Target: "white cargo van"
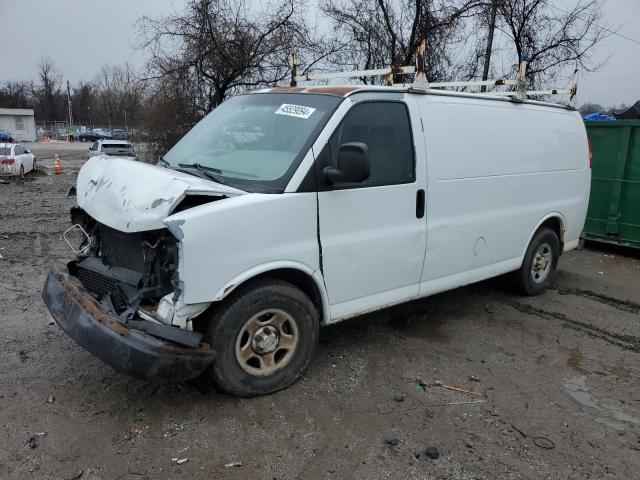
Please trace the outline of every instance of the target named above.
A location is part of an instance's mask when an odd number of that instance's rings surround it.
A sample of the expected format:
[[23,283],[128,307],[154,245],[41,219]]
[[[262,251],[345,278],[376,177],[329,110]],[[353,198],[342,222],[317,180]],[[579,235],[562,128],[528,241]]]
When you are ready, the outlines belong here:
[[234,394],[247,396],[272,392],[291,384],[307,366],[316,348],[320,326],[510,272],[524,294],[537,295],[547,287],[562,253],[577,246],[585,218],[590,188],[589,149],[583,121],[574,109],[535,102],[431,90],[417,94],[407,87],[350,87],[271,88],[231,98],[203,119],[156,166],[121,158],[91,158],[80,171],[77,182],[77,207],[72,210],[72,229],[82,237],[74,262],[52,266],[42,295],[57,323],[78,343],[115,368],[139,377],[160,376],[181,380],[197,377]]

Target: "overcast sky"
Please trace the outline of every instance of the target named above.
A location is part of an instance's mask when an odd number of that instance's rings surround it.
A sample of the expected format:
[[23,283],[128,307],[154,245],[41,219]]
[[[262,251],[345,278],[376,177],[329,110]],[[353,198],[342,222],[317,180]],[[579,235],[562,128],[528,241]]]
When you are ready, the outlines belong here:
[[[0,0],[2,19],[0,30],[0,50],[4,56],[0,70],[0,81],[33,79],[37,72],[36,63],[44,56],[49,56],[63,74],[64,79],[74,83],[80,80],[91,80],[104,63],[121,64],[127,61],[140,69],[144,66],[145,52],[135,49],[136,38],[135,24],[140,15],[163,16],[182,8],[185,0]],[[612,35],[600,44],[595,53],[595,58],[611,57],[607,65],[599,72],[584,74],[579,86],[579,103],[591,101],[608,105],[631,104],[640,98],[640,44]],[[619,25],[619,33],[640,41],[640,0],[604,0],[608,24]],[[576,0],[553,0],[557,5],[565,8]]]

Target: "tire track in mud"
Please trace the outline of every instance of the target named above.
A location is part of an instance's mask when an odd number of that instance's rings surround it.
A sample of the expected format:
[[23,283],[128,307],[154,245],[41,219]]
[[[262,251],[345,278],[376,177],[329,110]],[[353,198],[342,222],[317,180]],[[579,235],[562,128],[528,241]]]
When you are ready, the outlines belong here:
[[640,337],[630,335],[618,334],[583,321],[573,319],[560,312],[547,310],[534,306],[517,302],[511,302],[507,304],[522,313],[535,316],[546,319],[555,319],[563,321],[566,326],[575,330],[580,331],[590,336],[602,339],[606,342],[624,349],[640,353]]
[[619,299],[608,295],[599,293],[591,290],[565,287],[553,287],[552,289],[560,295],[574,295],[588,298],[623,311],[635,314],[640,313],[640,304],[632,301]]

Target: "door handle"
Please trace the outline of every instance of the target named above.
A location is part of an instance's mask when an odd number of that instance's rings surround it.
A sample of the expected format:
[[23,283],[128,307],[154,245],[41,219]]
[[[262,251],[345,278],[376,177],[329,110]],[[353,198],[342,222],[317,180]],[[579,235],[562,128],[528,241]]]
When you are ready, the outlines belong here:
[[423,218],[423,217],[425,213],[425,193],[424,189],[420,189],[417,191],[416,198],[416,217],[419,218]]

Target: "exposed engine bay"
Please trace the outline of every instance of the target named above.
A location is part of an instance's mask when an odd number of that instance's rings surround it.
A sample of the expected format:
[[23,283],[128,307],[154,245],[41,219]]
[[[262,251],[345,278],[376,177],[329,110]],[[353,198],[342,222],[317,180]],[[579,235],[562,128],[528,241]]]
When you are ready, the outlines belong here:
[[139,306],[151,302],[157,303],[162,297],[174,291],[179,296],[177,273],[178,260],[177,241],[167,229],[153,230],[144,232],[126,233],[118,231],[96,221],[80,208],[76,207],[71,209],[71,220],[73,225],[81,225],[88,236],[77,250],[83,252],[76,264],[76,271],[71,271],[92,294],[96,295],[101,302],[105,302],[113,314],[127,320],[131,318]]

